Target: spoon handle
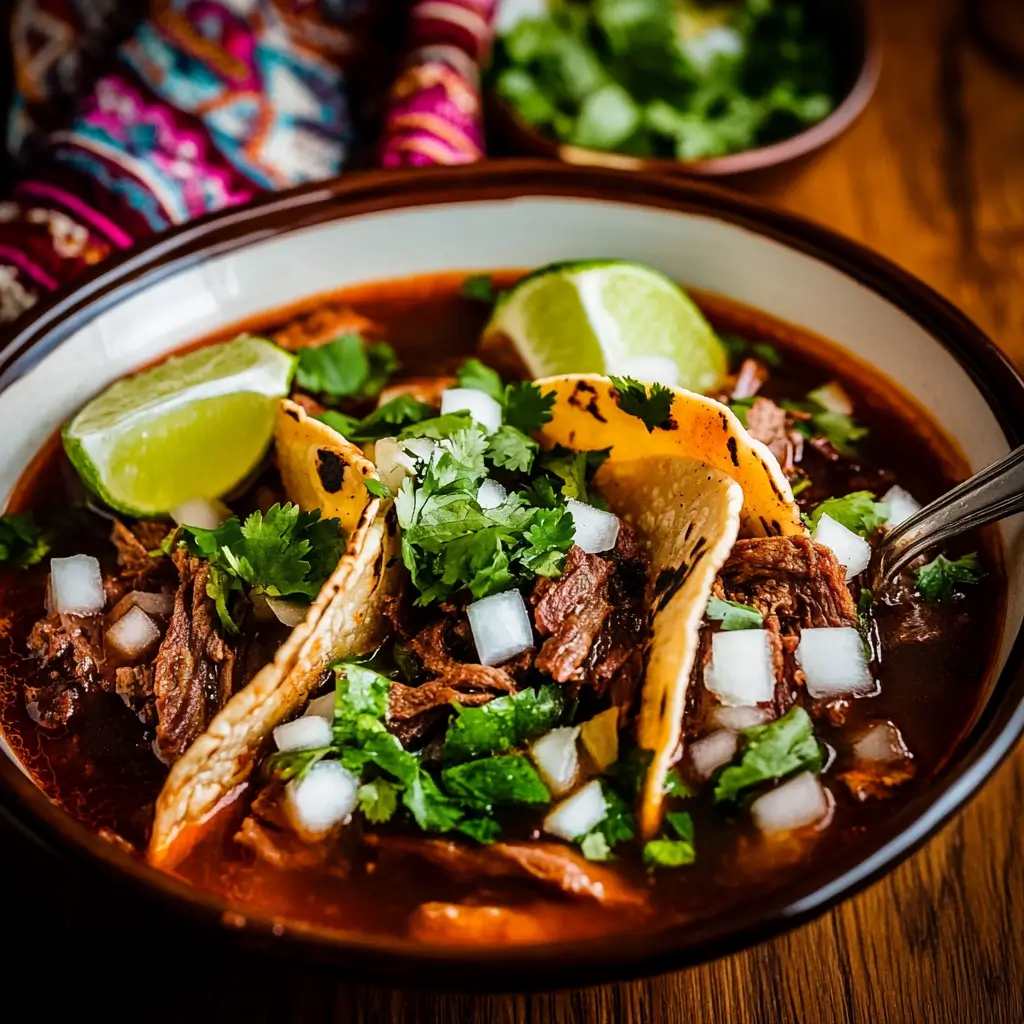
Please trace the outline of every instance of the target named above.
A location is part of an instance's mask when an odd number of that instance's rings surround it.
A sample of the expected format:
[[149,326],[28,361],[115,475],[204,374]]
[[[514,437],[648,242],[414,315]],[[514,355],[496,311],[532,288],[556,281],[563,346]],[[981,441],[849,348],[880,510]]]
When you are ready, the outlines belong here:
[[1024,446],[1021,446],[946,493],[891,530],[875,556],[872,577],[872,587],[876,592],[891,581],[902,568],[925,551],[969,530],[1007,517],[1024,510]]

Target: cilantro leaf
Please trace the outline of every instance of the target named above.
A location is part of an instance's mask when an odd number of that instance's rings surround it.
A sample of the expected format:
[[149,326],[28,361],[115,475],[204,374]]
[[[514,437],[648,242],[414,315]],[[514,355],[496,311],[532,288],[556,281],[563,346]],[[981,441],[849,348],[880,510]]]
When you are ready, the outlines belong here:
[[412,814],[418,826],[425,831],[446,832],[458,827],[463,817],[463,812],[451,798],[440,790],[433,778],[420,768],[413,777],[403,793],[403,804]]
[[402,429],[397,436],[399,440],[418,437],[424,437],[435,440],[443,440],[460,430],[473,428],[473,421],[469,413],[463,412],[456,412],[421,420]]
[[747,415],[755,400],[753,397],[746,399],[738,399],[732,400],[729,404],[729,408],[740,421],[743,426],[747,428]]
[[715,803],[735,801],[744,790],[767,780],[779,779],[798,771],[807,770],[818,772],[822,765],[822,751],[814,735],[811,719],[805,710],[797,704],[782,717],[770,723],[741,730],[742,752],[739,762],[726,767],[717,780],[714,793]]
[[557,577],[563,571],[567,554],[574,542],[575,528],[572,514],[560,508],[535,510],[531,524],[523,535],[527,546],[518,555],[520,562],[532,572],[540,576]]
[[812,413],[811,423],[816,433],[823,435],[837,452],[847,455],[854,453],[856,443],[868,436],[869,432],[868,428],[856,424],[851,417],[843,413],[821,410]]
[[558,723],[564,711],[565,700],[561,687],[556,684],[546,684],[536,689],[526,688],[518,693],[496,699],[478,707],[469,707],[459,704],[454,705],[456,714],[449,724],[445,738],[444,760],[451,765],[483,756],[502,753],[548,731]]
[[497,300],[499,293],[494,287],[493,278],[488,274],[477,274],[466,277],[460,288],[460,292],[463,297],[478,302],[492,304]]
[[950,560],[940,554],[931,562],[915,570],[915,574],[917,590],[924,601],[932,603],[950,601],[966,585],[978,584],[983,575],[977,553],[970,553],[956,560]]
[[431,407],[407,394],[400,394],[360,420],[332,410],[318,414],[315,418],[327,424],[350,440],[360,442],[373,441],[396,434],[401,430],[427,419],[433,411]]
[[328,426],[347,439],[353,440],[359,429],[361,421],[357,418],[334,410],[326,409],[322,412],[317,414],[313,417]]
[[637,835],[637,823],[628,803],[617,791],[606,783],[602,783],[602,792],[605,799],[607,809],[605,818],[587,835],[600,834],[610,848],[621,842],[628,842]]
[[720,622],[723,631],[727,631],[747,629],[760,629],[764,627],[764,617],[757,609],[739,602],[724,600],[713,597],[708,602],[706,615],[709,619]]
[[391,819],[397,807],[398,801],[398,789],[393,783],[381,778],[377,778],[361,785],[357,792],[358,808],[365,816],[369,822],[376,824],[385,822]]
[[598,862],[612,860],[612,852],[607,840],[602,833],[594,831],[585,835],[580,842],[581,852],[587,860]]
[[391,346],[385,343],[365,344],[358,334],[347,333],[322,346],[306,347],[299,351],[295,382],[304,390],[333,399],[348,397],[361,398],[376,397],[398,367],[398,361]]
[[524,381],[511,383],[505,388],[504,403],[504,422],[509,425],[527,434],[537,431],[552,418],[552,410],[555,400],[555,392],[543,393],[535,382]]
[[465,361],[459,370],[457,375],[459,387],[482,391],[498,402],[504,402],[504,385],[498,373],[475,358],[470,358]]
[[684,780],[676,768],[671,768],[667,773],[664,781],[663,790],[666,796],[675,797],[682,799],[687,799],[696,795],[697,791],[692,785]]
[[676,867],[689,865],[695,862],[694,831],[691,815],[686,812],[669,812],[665,817],[676,838],[663,837],[649,841],[644,845],[643,856],[644,862],[651,867]]
[[493,843],[498,837],[501,831],[499,823],[492,818],[482,817],[480,818],[465,818],[455,826],[456,830],[470,837],[483,844]]
[[442,772],[443,783],[448,792],[462,803],[488,813],[495,807],[510,806],[534,806],[549,804],[552,796],[528,758],[521,754],[507,754],[474,760],[447,767]]
[[673,400],[673,391],[662,384],[654,383],[648,393],[646,385],[630,377],[610,376],[617,391],[617,402],[623,411],[642,420],[650,434],[657,428],[667,429],[671,422],[671,412]]
[[336,680],[333,731],[335,742],[338,746],[361,741],[369,732],[378,731],[373,723],[381,724],[387,712],[391,683],[388,678],[373,670],[353,662],[345,662],[336,667]]
[[382,500],[387,500],[392,497],[392,493],[389,487],[379,479],[368,477],[364,477],[363,482],[366,489],[371,495]]
[[543,454],[540,459],[542,470],[562,480],[562,494],[564,498],[594,504],[588,493],[590,481],[597,470],[610,455],[610,449],[575,452],[569,449],[557,445],[549,451]]
[[517,428],[505,423],[489,437],[487,456],[497,467],[516,472],[527,473],[531,470],[538,447],[538,443]]
[[862,490],[850,493],[844,496],[828,498],[816,507],[809,518],[809,524],[812,529],[816,528],[822,515],[827,515],[848,529],[864,537],[870,536],[889,519],[889,506],[883,502],[877,502],[872,492]]
[[756,342],[751,345],[751,351],[755,357],[759,359],[768,366],[772,368],[777,368],[781,366],[783,361],[781,356],[777,349],[772,344],[765,342]]
[[274,774],[283,782],[303,778],[312,766],[317,763],[330,753],[332,748],[328,747],[298,750],[280,751],[271,754],[266,760],[263,770],[269,775]]
[[29,512],[11,514],[0,517],[0,563],[17,567],[27,567],[38,563],[50,551],[50,544],[42,529],[35,523],[33,515]]

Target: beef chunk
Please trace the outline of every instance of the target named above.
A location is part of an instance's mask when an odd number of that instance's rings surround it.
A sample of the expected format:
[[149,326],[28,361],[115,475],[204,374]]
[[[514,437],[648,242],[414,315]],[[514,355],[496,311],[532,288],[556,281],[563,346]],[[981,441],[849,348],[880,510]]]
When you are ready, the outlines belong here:
[[732,383],[728,398],[734,401],[746,399],[754,397],[769,378],[769,373],[767,367],[756,359],[746,358],[742,363]]
[[792,427],[792,415],[769,399],[758,396],[746,413],[747,430],[753,438],[765,444],[776,458],[787,475],[792,474],[797,463],[801,461],[803,450],[803,436]]
[[574,692],[587,683],[600,695],[611,689],[613,703],[626,709],[631,705],[643,670],[643,647],[650,621],[646,604],[647,570],[640,558],[635,533],[623,523],[613,559],[585,553],[575,545],[569,552],[563,574],[556,579],[539,578],[531,598],[537,632],[547,638],[536,657],[536,667],[558,682],[571,684]]
[[179,583],[170,624],[156,657],[153,687],[157,717],[155,751],[162,761],[171,765],[183,754],[216,713],[227,701],[233,690],[234,651],[220,636],[214,602],[206,593],[210,565],[180,549],[174,556],[179,573]]
[[645,892],[632,886],[627,880],[608,868],[587,860],[567,846],[552,842],[513,842],[474,847],[448,840],[395,836],[367,835],[363,841],[379,850],[382,856],[411,857],[420,858],[463,881],[479,881],[485,879],[532,877],[546,887],[560,891],[569,896],[590,899],[607,906],[638,907],[646,902]]
[[136,712],[143,724],[152,724],[156,717],[154,701],[154,684],[155,670],[153,665],[140,665],[119,667],[115,669],[115,691],[127,706]]
[[50,672],[51,677],[74,681],[87,690],[101,681],[101,673],[104,660],[102,641],[102,625],[100,616],[83,617],[53,614],[37,622],[29,635],[27,644],[30,654],[39,659]]
[[33,722],[46,729],[56,729],[66,725],[77,709],[81,693],[76,686],[65,682],[55,682],[41,686],[34,686],[26,684],[24,689],[27,711]]
[[342,828],[337,828],[323,836],[312,837],[299,834],[290,823],[286,810],[284,788],[279,782],[273,782],[256,797],[234,840],[252,851],[258,859],[278,869],[287,870],[319,869],[344,878],[349,872],[349,861],[342,849]]
[[138,521],[129,528],[119,521],[115,519],[110,538],[117,550],[117,560],[124,579],[134,579],[137,588],[148,578],[163,568],[166,563],[164,559],[156,559],[150,556],[149,552],[158,549],[166,539],[170,530],[166,524],[149,521]]
[[857,610],[845,580],[845,573],[829,549],[804,537],[773,537],[738,540],[719,575],[719,582],[726,598],[755,606],[767,619],[776,619],[784,633],[792,634],[796,628],[857,625]]

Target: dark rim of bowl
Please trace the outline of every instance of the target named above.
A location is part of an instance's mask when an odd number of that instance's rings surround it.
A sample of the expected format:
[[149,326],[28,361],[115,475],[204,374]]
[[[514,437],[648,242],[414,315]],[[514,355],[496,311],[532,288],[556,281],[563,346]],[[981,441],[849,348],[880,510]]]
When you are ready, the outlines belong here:
[[[930,782],[876,829],[871,848],[843,851],[832,863],[738,911],[657,931],[545,946],[437,949],[405,940],[311,927],[253,912],[208,894],[121,851],[65,814],[7,757],[0,757],[0,813],[63,856],[79,854],[191,920],[218,933],[236,931],[259,949],[323,964],[355,979],[452,990],[522,991],[601,983],[676,969],[736,951],[817,916],[894,867],[955,813],[1005,758],[1024,729],[1024,633],[1019,635],[982,711],[955,754]],[[28,312],[0,353],[0,392],[102,311],[163,278],[218,254],[314,225],[380,211],[472,201],[541,197],[584,198],[708,215],[775,240],[843,272],[902,310],[949,350],[980,389],[1013,447],[1024,441],[1024,383],[993,343],[959,311],[927,286],[882,257],[818,225],[698,181],[520,160],[462,167],[357,174],[267,198],[253,205],[202,219],[111,260]]]
[[514,106],[492,91],[488,102],[516,144],[536,155],[557,159],[568,164],[711,177],[738,175],[780,166],[822,148],[849,129],[863,112],[877,88],[882,66],[882,48],[866,11],[866,4],[853,4],[856,20],[855,29],[862,37],[862,58],[859,71],[844,99],[823,120],[785,139],[766,145],[723,156],[691,161],[659,157],[637,157],[562,143],[536,128],[523,119]]

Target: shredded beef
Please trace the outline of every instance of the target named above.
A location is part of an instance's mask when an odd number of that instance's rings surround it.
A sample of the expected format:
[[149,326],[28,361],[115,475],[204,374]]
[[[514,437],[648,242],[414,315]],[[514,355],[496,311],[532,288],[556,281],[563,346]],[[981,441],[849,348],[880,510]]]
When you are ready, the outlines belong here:
[[728,398],[734,401],[746,399],[754,397],[770,376],[767,367],[756,359],[746,358],[742,363],[733,381]]
[[39,659],[50,672],[51,677],[74,681],[87,690],[101,681],[101,667],[104,661],[102,642],[102,625],[100,616],[83,617],[53,614],[37,622],[29,635],[27,644],[30,654]]
[[144,724],[152,724],[156,717],[156,711],[154,701],[154,678],[155,670],[153,665],[140,665],[119,667],[115,669],[115,691],[127,706],[135,712]]
[[488,846],[471,847],[447,840],[370,834],[363,841],[376,848],[385,856],[418,857],[440,868],[462,881],[528,876],[569,896],[593,899],[602,905],[639,907],[646,902],[646,894],[633,886],[616,872],[587,860],[566,845],[543,842],[496,843]]
[[233,692],[234,651],[220,636],[214,602],[206,593],[210,566],[181,549],[174,556],[180,580],[171,621],[156,658],[153,688],[158,721],[154,749],[162,761],[171,765],[181,756]]
[[137,590],[146,580],[166,566],[166,560],[151,557],[150,552],[159,548],[167,538],[170,529],[166,524],[149,521],[138,521],[129,528],[118,520],[114,520],[111,536],[111,541],[117,549],[117,558],[123,580],[133,580]]
[[754,439],[764,443],[776,457],[785,473],[789,475],[793,473],[796,465],[801,461],[803,450],[803,436],[793,428],[792,421],[794,414],[788,412],[769,399],[758,396],[746,413],[747,430]]
[[257,796],[234,838],[236,842],[251,850],[258,859],[278,869],[289,870],[320,869],[344,878],[349,872],[349,860],[342,851],[342,828],[337,828],[321,836],[305,836],[296,831],[289,820],[284,804],[284,789],[279,783],[272,783]]
[[24,688],[26,709],[33,722],[46,729],[57,729],[67,724],[77,709],[80,698],[80,692],[75,686],[64,682],[56,682],[41,686],[34,686],[26,684]]

